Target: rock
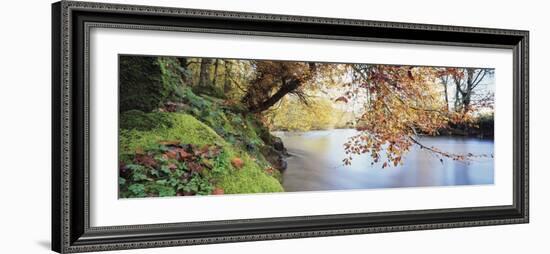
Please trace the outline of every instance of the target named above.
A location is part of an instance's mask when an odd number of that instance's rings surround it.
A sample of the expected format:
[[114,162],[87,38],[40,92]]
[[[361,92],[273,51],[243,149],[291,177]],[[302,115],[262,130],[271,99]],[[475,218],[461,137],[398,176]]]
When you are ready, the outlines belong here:
[[[175,68],[179,66],[179,62],[174,58],[163,58],[147,56],[138,56],[122,55],[119,60],[120,72],[119,79],[120,91],[125,91],[119,101],[119,106],[120,112],[136,109],[145,112],[150,112],[156,109],[165,103],[175,91],[175,87],[183,84],[179,71]],[[172,111],[175,108],[169,107]]]
[[262,155],[263,154],[267,161],[271,163],[273,167],[280,171],[286,170],[287,164],[285,159],[286,157],[284,153],[284,152],[276,150],[274,147],[270,146],[263,146],[261,150]]
[[286,169],[288,165],[286,159],[281,159],[280,164],[280,166],[281,170],[285,170]]
[[249,152],[253,152],[255,150],[255,146],[253,144],[249,143],[247,143],[246,146],[247,151]]
[[273,143],[272,141],[273,148],[279,151],[284,152],[282,151],[286,152],[286,150],[283,143],[281,138],[277,137],[273,137]]

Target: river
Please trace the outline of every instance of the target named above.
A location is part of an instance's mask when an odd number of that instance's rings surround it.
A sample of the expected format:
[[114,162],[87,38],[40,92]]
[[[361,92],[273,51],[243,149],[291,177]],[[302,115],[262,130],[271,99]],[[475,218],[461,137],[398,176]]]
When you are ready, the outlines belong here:
[[[283,175],[283,187],[287,192],[300,191],[315,191],[361,189],[408,187],[470,185],[493,184],[494,175],[494,161],[491,155],[486,158],[477,158],[471,161],[455,161],[445,158],[441,161],[431,153],[414,146],[404,157],[404,165],[382,169],[380,164],[371,165],[371,158],[367,155],[355,156],[351,166],[343,166],[342,160],[346,156],[342,145],[347,139],[357,133],[354,129],[329,130],[301,132],[274,132],[273,134],[281,138],[290,155],[287,159],[288,166]],[[420,137],[421,142],[428,146],[434,146],[445,151],[455,153],[467,153],[492,155],[494,150],[494,140],[460,137],[439,136],[441,137]]]

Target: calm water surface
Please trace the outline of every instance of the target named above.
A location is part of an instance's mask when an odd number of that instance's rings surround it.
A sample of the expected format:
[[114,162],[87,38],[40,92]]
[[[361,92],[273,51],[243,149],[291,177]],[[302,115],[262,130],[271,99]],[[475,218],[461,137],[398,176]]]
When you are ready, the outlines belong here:
[[[443,163],[431,153],[415,147],[404,157],[404,165],[382,169],[380,164],[371,165],[371,159],[369,155],[355,156],[351,166],[343,166],[342,161],[345,156],[343,145],[347,139],[357,133],[354,129],[331,130],[300,132],[274,132],[275,135],[281,137],[291,156],[287,159],[288,167],[283,176],[283,186],[286,191],[311,191],[357,189],[408,187],[470,185],[492,184],[494,179],[493,158],[478,158],[468,162],[460,161],[444,158]],[[453,153],[493,154],[494,148],[493,140],[457,137],[423,137],[419,140],[427,146],[434,146],[442,150]]]

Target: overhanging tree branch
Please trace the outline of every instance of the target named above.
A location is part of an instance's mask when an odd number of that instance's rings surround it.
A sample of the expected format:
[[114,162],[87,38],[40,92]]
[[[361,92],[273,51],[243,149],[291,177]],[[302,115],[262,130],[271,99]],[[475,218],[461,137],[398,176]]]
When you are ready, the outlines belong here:
[[301,84],[302,83],[298,80],[294,79],[288,82],[283,82],[283,84],[278,91],[274,94],[268,99],[260,104],[254,107],[249,108],[252,113],[258,113],[266,110],[272,106],[285,96],[287,94],[298,88]]

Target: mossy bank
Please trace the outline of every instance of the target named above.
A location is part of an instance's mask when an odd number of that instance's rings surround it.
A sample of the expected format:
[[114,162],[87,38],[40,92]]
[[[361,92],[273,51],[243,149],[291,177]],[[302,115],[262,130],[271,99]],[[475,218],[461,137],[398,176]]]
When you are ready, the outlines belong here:
[[261,116],[248,112],[242,104],[217,87],[213,79],[210,85],[213,89],[206,89],[194,79],[188,67],[196,63],[183,58],[167,57],[152,57],[121,55],[120,61],[119,156],[119,196],[123,198],[157,196],[226,194],[282,192],[281,172],[286,166],[284,159],[286,152],[280,139],[272,136],[261,120]]
[[[273,139],[267,131],[254,120],[231,112],[227,112],[213,101],[196,96],[192,98],[208,106],[208,110],[202,111],[180,104],[181,110],[173,112],[154,112],[146,113],[136,110],[132,110],[122,113],[120,119],[119,157],[120,163],[120,197],[126,197],[225,194],[283,192],[280,182],[280,171],[266,159],[262,151],[274,149],[260,137],[264,136],[268,140]],[[193,158],[189,159],[179,156],[169,156],[179,149],[186,154],[193,154]],[[203,151],[217,149],[215,154]]]

